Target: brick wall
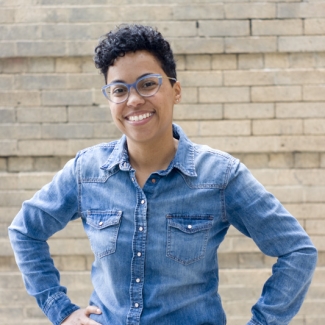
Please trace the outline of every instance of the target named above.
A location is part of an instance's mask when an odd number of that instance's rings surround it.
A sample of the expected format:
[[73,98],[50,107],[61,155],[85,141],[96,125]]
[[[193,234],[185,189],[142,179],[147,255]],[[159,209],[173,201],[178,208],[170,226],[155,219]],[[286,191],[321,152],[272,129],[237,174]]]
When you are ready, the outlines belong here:
[[[0,21],[0,324],[49,324],[37,307],[33,299],[26,294],[11,251],[6,229],[17,212],[23,200],[30,198],[36,190],[49,181],[57,170],[80,149],[101,142],[118,138],[120,134],[112,122],[107,104],[100,91],[103,80],[94,67],[91,56],[98,37],[122,22],[138,22],[156,26],[170,41],[177,56],[178,77],[183,86],[182,102],[175,107],[175,120],[194,141],[227,151],[242,160],[259,180],[295,215],[312,238],[319,251],[319,260],[316,274],[304,305],[291,324],[298,325],[319,325],[325,322],[325,71],[325,1],[271,0],[262,2],[243,0],[234,1],[166,0],[161,5],[159,0],[122,0],[115,7],[107,0],[1,0]],[[274,260],[260,253],[253,242],[232,229],[220,250],[220,288],[230,325],[244,324],[250,316],[250,308],[259,295]],[[68,286],[70,295],[76,303],[86,305],[91,287],[88,276],[93,256],[79,222],[75,221],[50,240],[51,250],[56,264],[62,272],[62,282]]]

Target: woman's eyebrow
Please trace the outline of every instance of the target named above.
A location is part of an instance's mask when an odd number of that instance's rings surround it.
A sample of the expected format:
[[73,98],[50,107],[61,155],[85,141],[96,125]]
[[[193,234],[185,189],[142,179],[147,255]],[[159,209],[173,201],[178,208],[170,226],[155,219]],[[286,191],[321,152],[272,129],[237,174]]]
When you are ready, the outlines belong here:
[[[123,83],[128,84],[123,80],[119,79],[115,79],[117,80],[114,80],[107,84],[118,83]],[[136,81],[145,76],[150,75],[155,73],[150,72],[148,73],[146,73],[140,76],[136,79]]]

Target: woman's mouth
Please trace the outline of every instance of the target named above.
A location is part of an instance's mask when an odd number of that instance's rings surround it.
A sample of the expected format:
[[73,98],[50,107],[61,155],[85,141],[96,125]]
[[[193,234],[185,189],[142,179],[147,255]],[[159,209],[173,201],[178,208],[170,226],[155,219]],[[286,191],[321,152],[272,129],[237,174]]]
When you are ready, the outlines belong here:
[[152,113],[144,113],[146,114],[135,115],[127,117],[126,119],[130,121],[141,121],[147,118],[148,118],[154,114]]

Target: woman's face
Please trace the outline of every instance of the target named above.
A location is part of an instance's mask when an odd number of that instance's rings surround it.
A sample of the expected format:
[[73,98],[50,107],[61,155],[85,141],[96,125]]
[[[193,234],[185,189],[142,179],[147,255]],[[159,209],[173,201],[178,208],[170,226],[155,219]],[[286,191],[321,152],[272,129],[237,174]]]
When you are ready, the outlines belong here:
[[116,125],[127,137],[128,141],[128,145],[141,144],[157,143],[157,141],[166,141],[168,137],[172,137],[172,127],[173,105],[180,99],[181,93],[181,88],[178,81],[172,87],[169,80],[155,57],[147,51],[128,52],[124,57],[119,57],[114,63],[114,65],[109,67],[107,78],[107,84],[118,81],[129,84],[133,83],[138,79],[147,74],[158,74],[163,75],[162,84],[158,92],[154,95],[150,97],[142,97],[132,86],[128,99],[124,102],[117,105],[109,101],[112,116]]

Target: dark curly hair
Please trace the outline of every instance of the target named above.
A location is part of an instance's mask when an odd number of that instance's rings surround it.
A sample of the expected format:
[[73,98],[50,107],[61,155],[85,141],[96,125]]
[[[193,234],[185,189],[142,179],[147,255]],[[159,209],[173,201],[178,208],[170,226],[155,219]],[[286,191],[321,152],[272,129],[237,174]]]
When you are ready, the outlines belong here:
[[[157,30],[149,26],[138,25],[134,24],[124,24],[117,27],[102,37],[101,38],[98,45],[95,49],[94,61],[96,68],[99,68],[104,77],[107,84],[107,75],[109,67],[113,65],[115,60],[119,57],[123,57],[126,53],[144,50],[150,53],[160,62],[162,70],[166,73],[167,76],[176,79],[176,63],[170,45]],[[174,81],[170,80],[173,86]]]

